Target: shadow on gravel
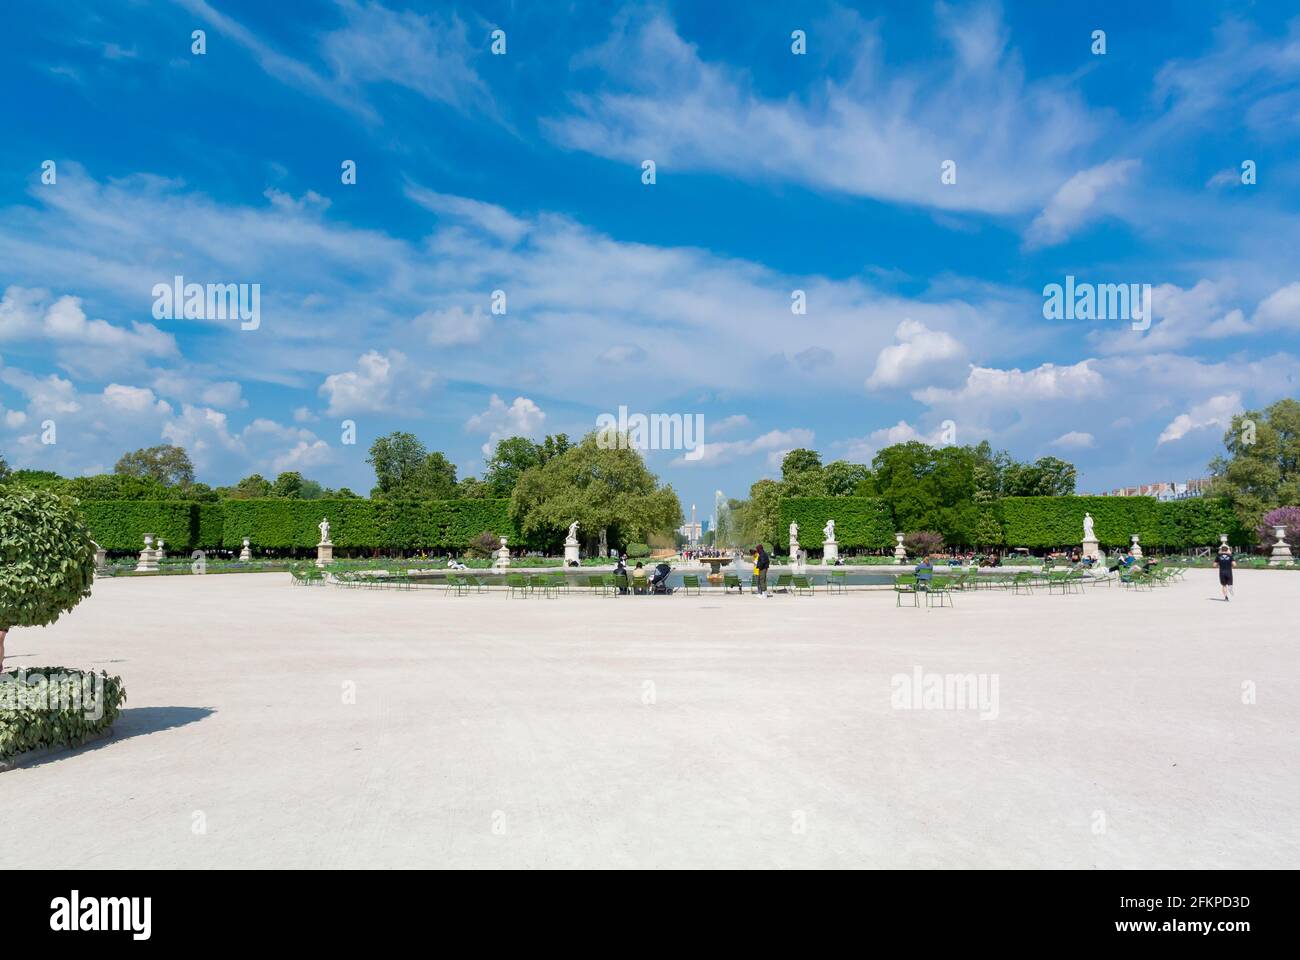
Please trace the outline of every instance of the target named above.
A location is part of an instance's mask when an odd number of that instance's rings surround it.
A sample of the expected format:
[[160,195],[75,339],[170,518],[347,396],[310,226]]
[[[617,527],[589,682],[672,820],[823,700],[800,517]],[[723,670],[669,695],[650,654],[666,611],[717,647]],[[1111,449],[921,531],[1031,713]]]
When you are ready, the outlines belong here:
[[107,738],[88,742],[72,750],[62,750],[24,764],[24,768],[35,768],[108,747],[121,740],[176,728],[200,721],[216,711],[209,708],[173,706],[156,707],[123,708],[112,728],[112,734]]

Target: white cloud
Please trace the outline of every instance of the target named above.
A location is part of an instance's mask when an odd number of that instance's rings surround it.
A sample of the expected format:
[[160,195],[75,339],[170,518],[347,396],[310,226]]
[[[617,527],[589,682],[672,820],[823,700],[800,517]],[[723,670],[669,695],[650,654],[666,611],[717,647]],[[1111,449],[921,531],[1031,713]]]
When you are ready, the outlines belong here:
[[415,396],[429,389],[434,380],[433,373],[416,371],[401,351],[389,350],[384,355],[372,349],[358,358],[356,369],[333,374],[326,377],[318,392],[328,400],[326,415],[332,416],[372,412],[385,412],[414,401]]
[[734,414],[722,419],[710,422],[707,429],[711,435],[719,435],[749,426],[751,422],[749,417],[743,414]]
[[784,430],[773,430],[749,440],[719,442],[711,441],[700,444],[698,457],[688,461],[683,454],[672,461],[672,466],[707,465],[718,465],[757,454],[766,454],[769,468],[778,467],[785,455],[795,448],[812,446],[815,436],[813,431],[800,428]]
[[1226,429],[1230,424],[1233,416],[1242,412],[1243,408],[1240,394],[1235,392],[1214,396],[1202,403],[1195,405],[1188,412],[1177,415],[1164,429],[1157,440],[1158,445],[1181,440],[1191,432],[1211,428]]
[[[1007,47],[1005,30],[993,6],[956,10],[937,5],[935,28],[948,45],[947,58],[917,66],[902,65],[882,50],[879,25],[842,11],[838,23],[822,31],[814,42],[839,45],[850,62],[842,75],[819,72],[807,95],[764,96],[746,72],[703,59],[697,47],[683,39],[667,16],[654,10],[625,12],[607,43],[578,57],[577,66],[602,68],[606,83],[596,92],[571,94],[572,112],[543,121],[543,129],[561,145],[632,164],[655,158],[661,177],[680,171],[704,170],[752,180],[791,179],[819,189],[946,209],[1010,213],[1038,207],[1067,175],[1067,160],[1096,138],[1101,128],[1078,96],[1056,81],[1027,81],[1018,56]],[[958,161],[957,185],[940,184],[940,164],[949,158]]]
[[156,413],[162,415],[171,415],[172,407],[164,400],[159,399],[152,389],[112,383],[105,387],[102,394],[105,404],[112,409],[129,414]]
[[540,430],[546,419],[546,414],[529,398],[518,396],[507,406],[498,395],[492,394],[487,409],[467,419],[464,425],[465,430],[472,433],[488,433],[488,440],[481,446],[484,456],[490,456],[498,441],[511,436],[531,436]]
[[1104,195],[1127,183],[1130,177],[1140,164],[1136,159],[1110,161],[1077,173],[1064,183],[1030,225],[1026,235],[1026,244],[1032,248],[1048,246],[1061,243],[1085,224],[1098,218],[1105,213],[1098,203]]
[[867,388],[873,390],[902,386],[914,382],[923,375],[931,384],[941,380],[966,367],[965,349],[957,340],[941,330],[933,330],[921,323],[908,318],[899,323],[895,331],[896,343],[886,347],[880,351],[873,371],[866,381]]
[[1067,449],[1088,449],[1096,446],[1096,439],[1092,433],[1077,431],[1071,431],[1058,436],[1051,445]]
[[140,366],[149,358],[167,358],[177,355],[175,338],[150,324],[134,322],[130,328],[115,326],[101,319],[88,320],[79,297],[63,296],[49,303],[49,291],[9,286],[0,300],[0,341],[45,339],[57,344],[60,360],[68,367],[89,372],[111,371]]
[[426,332],[427,343],[437,346],[458,346],[478,343],[492,326],[492,317],[476,304],[471,312],[458,305],[449,309],[425,311],[416,318],[415,323],[418,329]]
[[436,192],[414,184],[407,184],[405,191],[407,197],[426,209],[446,217],[451,220],[467,224],[482,230],[511,246],[519,242],[531,229],[529,222],[515,216],[500,206],[469,198]]
[[1281,329],[1300,330],[1300,282],[1292,282],[1276,291],[1261,301],[1256,310],[1253,319],[1256,324],[1271,329]]

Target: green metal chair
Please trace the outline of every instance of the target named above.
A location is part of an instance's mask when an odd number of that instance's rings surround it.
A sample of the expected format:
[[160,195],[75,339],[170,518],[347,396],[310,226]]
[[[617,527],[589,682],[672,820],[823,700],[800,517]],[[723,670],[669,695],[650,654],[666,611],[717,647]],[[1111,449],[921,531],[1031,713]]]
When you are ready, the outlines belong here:
[[793,575],[788,573],[783,573],[778,575],[776,582],[773,588],[773,592],[784,590],[786,593],[791,592],[793,585]]
[[952,594],[952,578],[944,576],[934,576],[924,591],[927,608],[935,605],[936,598],[939,606],[955,606]]
[[919,605],[917,574],[900,574],[895,578],[894,589],[896,600],[896,607],[901,607],[901,596],[908,595],[912,596],[914,608]]
[[800,595],[805,593],[811,597],[814,593],[814,589],[810,578],[805,575],[792,575],[791,590],[796,595]]
[[517,595],[522,598],[527,598],[529,591],[529,584],[523,574],[507,574],[506,581],[508,592],[508,597],[513,597]]
[[832,571],[829,576],[825,584],[827,593],[842,593],[846,592],[847,582],[847,571]]
[[683,581],[681,589],[682,593],[688,595],[693,591],[695,595],[701,595],[701,583],[698,575],[690,574],[684,574]]
[[743,587],[739,575],[732,573],[724,573],[723,578],[724,594],[734,588],[739,592],[743,593]]

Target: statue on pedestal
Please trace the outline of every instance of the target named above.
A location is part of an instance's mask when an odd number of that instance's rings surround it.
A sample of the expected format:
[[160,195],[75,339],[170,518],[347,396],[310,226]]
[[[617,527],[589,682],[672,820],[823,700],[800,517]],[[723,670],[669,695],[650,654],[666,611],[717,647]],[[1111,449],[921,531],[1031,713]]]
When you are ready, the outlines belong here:
[[1096,539],[1094,532],[1094,523],[1090,513],[1085,513],[1083,524],[1083,539],[1085,542],[1090,541],[1095,541]]
[[327,545],[331,544],[330,535],[330,524],[327,518],[323,518],[318,527],[320,531],[321,538],[320,545]]

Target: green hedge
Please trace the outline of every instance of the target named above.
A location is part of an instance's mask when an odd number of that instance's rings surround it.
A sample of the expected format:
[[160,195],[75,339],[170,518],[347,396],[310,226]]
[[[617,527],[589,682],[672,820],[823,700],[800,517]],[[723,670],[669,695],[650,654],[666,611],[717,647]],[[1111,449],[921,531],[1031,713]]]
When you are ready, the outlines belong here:
[[164,539],[169,553],[187,550],[194,544],[197,519],[197,504],[185,501],[82,501],[79,506],[92,537],[102,548],[112,551],[139,552],[143,547],[143,537],[147,533]]
[[828,519],[835,519],[836,541],[842,549],[880,549],[894,545],[894,520],[889,506],[883,499],[859,497],[787,497],[782,499],[780,507],[781,529],[784,534],[791,522],[799,523],[799,545],[808,548],[820,548],[823,543],[822,531]]
[[1226,501],[1202,499],[1162,502],[1150,497],[1011,497],[999,502],[1007,547],[1046,548],[1081,544],[1084,512],[1091,513],[1097,538],[1103,547],[1126,548],[1135,532],[1144,546],[1166,548],[1187,548],[1217,544],[1221,533],[1228,533],[1232,543],[1243,544],[1249,541]]
[[0,761],[38,748],[62,744],[74,746],[112,726],[127,696],[120,677],[60,667],[14,669],[0,675]]
[[484,529],[510,538],[515,530],[509,516],[509,501],[502,499],[430,501],[396,501],[355,499],[306,501],[264,499],[225,501],[223,545],[231,549],[241,546],[244,536],[256,547],[271,549],[313,548],[319,541],[319,522],[327,516],[331,525],[331,539],[338,548],[403,549],[463,548]]

